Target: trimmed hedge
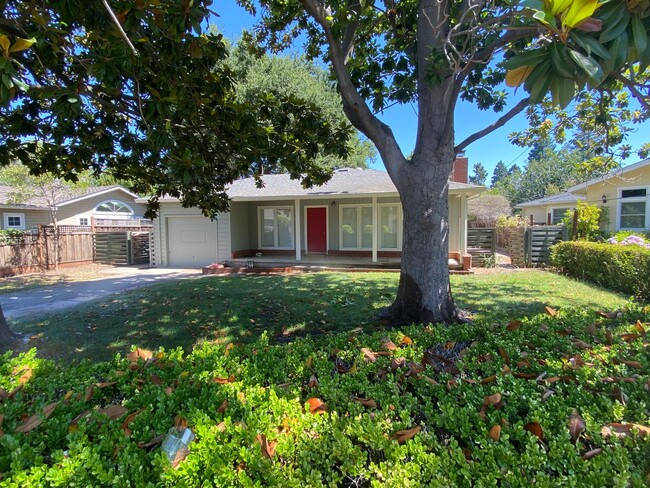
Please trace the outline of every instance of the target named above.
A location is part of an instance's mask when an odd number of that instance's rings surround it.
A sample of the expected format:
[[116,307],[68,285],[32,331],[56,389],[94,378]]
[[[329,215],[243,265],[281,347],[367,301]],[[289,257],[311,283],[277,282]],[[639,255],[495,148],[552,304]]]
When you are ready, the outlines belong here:
[[650,250],[639,246],[620,246],[608,244],[579,241],[560,242],[552,248],[551,257],[551,263],[564,273],[576,278],[594,283],[611,290],[632,294],[636,297],[646,301],[650,299]]

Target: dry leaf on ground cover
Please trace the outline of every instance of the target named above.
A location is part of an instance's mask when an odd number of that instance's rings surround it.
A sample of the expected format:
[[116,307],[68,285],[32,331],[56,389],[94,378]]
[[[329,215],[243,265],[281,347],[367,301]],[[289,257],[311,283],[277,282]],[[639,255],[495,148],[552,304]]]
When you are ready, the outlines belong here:
[[422,430],[422,426],[417,426],[411,429],[401,430],[396,432],[392,435],[392,439],[397,440],[398,444],[402,444],[408,440],[412,438]]
[[586,429],[586,425],[584,420],[576,411],[572,414],[568,416],[568,427],[571,437],[573,443],[576,443],[582,433]]
[[54,402],[44,407],[41,413],[33,415],[27,419],[20,425],[15,429],[15,432],[27,433],[36,428],[46,419],[50,417],[53,412],[60,402]]
[[272,460],[273,456],[274,456],[277,445],[277,440],[268,440],[265,434],[261,433],[257,435],[256,440],[260,443],[262,455],[267,459]]
[[327,404],[318,398],[311,398],[306,401],[309,405],[309,409],[310,413],[315,414],[325,414],[328,410]]

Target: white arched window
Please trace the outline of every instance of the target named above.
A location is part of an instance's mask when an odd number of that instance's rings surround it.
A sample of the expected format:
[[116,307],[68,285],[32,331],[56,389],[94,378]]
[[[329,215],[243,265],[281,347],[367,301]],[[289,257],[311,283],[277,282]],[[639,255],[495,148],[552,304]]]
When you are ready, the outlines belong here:
[[128,219],[133,217],[134,213],[133,209],[127,204],[118,200],[109,200],[102,202],[95,207],[94,214],[96,217],[110,219]]

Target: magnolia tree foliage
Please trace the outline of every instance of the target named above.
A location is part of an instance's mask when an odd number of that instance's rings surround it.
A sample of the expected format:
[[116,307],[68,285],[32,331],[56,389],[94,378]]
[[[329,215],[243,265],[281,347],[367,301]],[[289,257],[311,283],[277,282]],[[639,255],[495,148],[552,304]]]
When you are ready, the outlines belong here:
[[[647,39],[649,21],[648,0],[617,0],[601,4],[594,0],[500,1],[378,0],[241,0],[252,12],[260,8],[261,20],[255,35],[273,49],[282,49],[300,35],[306,36],[306,55],[327,61],[336,77],[348,119],[377,146],[378,152],[401,197],[404,215],[404,229],[401,278],[397,298],[386,314],[399,320],[452,321],[459,318],[451,297],[447,267],[448,227],[448,180],[455,155],[475,141],[495,130],[533,103],[542,103],[548,95],[552,106],[566,107],[585,93],[616,93],[624,84],[646,109],[648,89],[640,79],[650,58]],[[390,129],[375,114],[392,103],[417,102],[418,122],[416,145],[411,157],[405,156]],[[459,98],[474,103],[478,109],[504,112],[492,125],[458,142],[454,135],[454,111]],[[511,105],[504,82],[527,93]]]
[[221,35],[203,32],[202,25],[209,14],[209,0],[107,0],[92,2],[73,0],[30,2],[11,0],[0,3],[0,165],[19,160],[37,174],[48,172],[74,180],[87,168],[98,172],[110,170],[116,178],[132,181],[135,191],[154,194],[151,210],[156,210],[156,197],[165,194],[180,197],[185,205],[200,206],[207,216],[227,207],[224,187],[259,162],[281,166],[308,185],[325,181],[330,173],[315,162],[318,157],[331,154],[345,157],[351,128],[348,123],[333,125],[317,106],[296,96],[261,91],[246,100],[236,97],[234,72],[223,62],[228,52]]

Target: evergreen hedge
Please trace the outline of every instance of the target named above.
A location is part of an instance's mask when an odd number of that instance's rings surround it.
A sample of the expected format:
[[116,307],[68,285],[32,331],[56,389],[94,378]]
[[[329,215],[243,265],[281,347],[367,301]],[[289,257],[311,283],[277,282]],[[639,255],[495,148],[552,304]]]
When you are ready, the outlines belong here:
[[595,283],[607,289],[631,294],[640,299],[646,301],[650,299],[650,250],[640,246],[622,246],[609,244],[579,241],[560,242],[552,248],[551,263],[564,273],[575,278]]

